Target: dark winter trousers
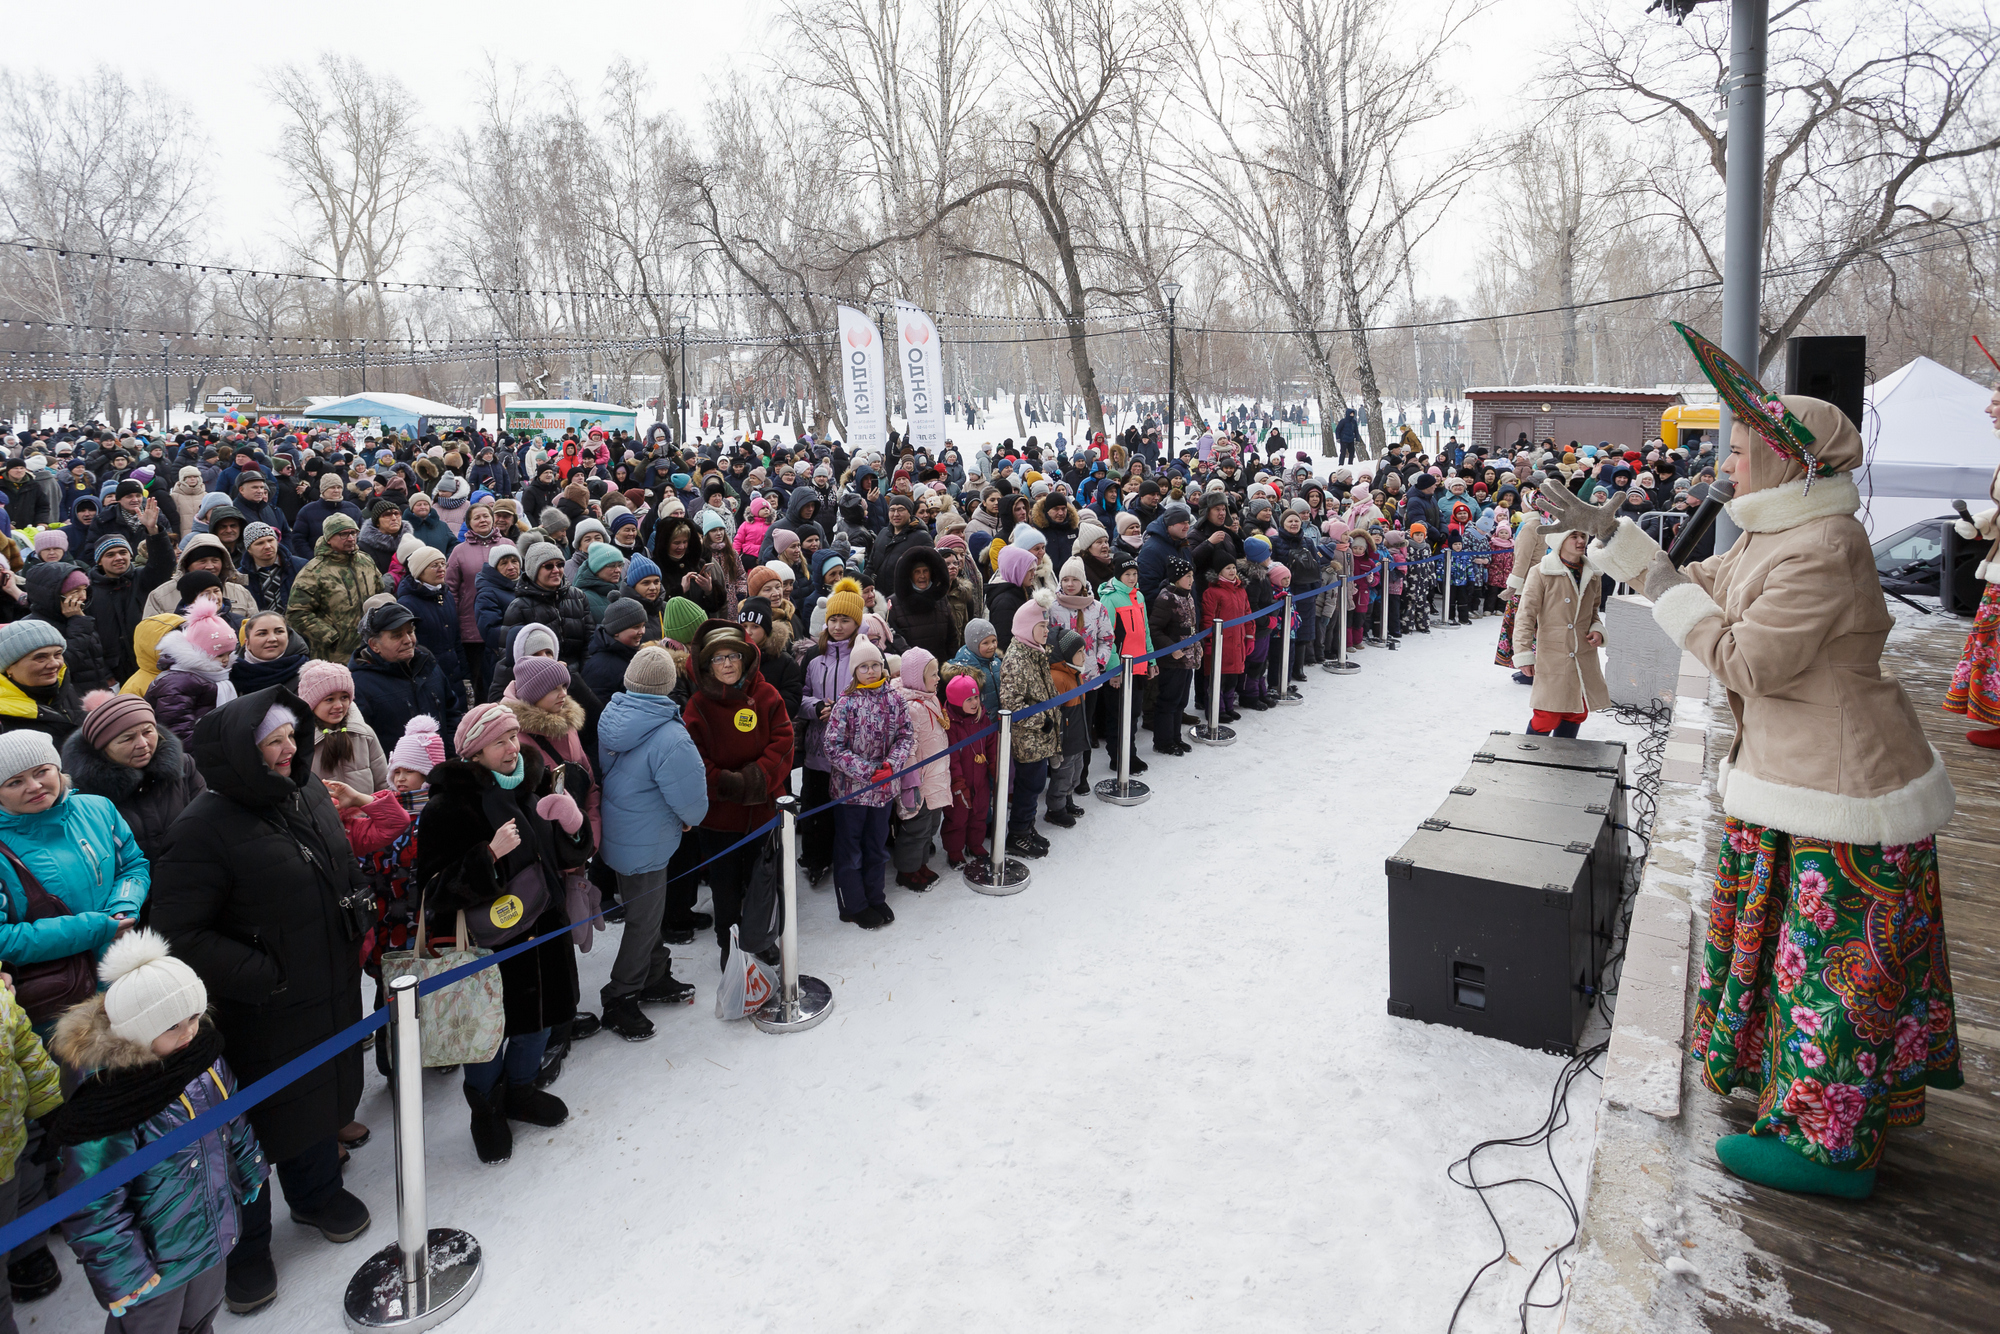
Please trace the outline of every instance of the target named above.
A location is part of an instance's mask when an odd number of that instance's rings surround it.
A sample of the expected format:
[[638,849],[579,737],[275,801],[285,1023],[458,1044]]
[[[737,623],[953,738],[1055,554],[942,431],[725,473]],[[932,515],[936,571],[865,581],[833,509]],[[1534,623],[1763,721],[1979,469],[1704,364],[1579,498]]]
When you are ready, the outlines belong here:
[[1390,637],[1400,637],[1407,633],[1406,620],[1406,596],[1402,593],[1388,594],[1389,600]]
[[465,677],[471,684],[474,700],[484,700],[489,684],[489,666],[486,661],[483,641],[461,642],[459,650]]
[[503,1042],[501,1051],[488,1061],[461,1067],[465,1086],[483,1097],[490,1094],[504,1075],[509,1086],[523,1086],[532,1084],[538,1075],[553,1029],[546,1028],[535,1033],[521,1036],[508,1036]]
[[1065,811],[1076,805],[1073,791],[1088,758],[1088,752],[1080,751],[1063,757],[1060,761],[1051,763],[1046,791],[1046,809],[1052,813]]
[[635,997],[649,985],[663,979],[670,970],[671,954],[661,937],[661,923],[666,909],[668,867],[631,876],[617,876],[619,897],[626,909],[618,951],[600,995],[606,1005],[621,997]]
[[1010,836],[1025,832],[1032,832],[1034,828],[1037,799],[1047,785],[1049,776],[1049,761],[1045,759],[1031,762],[1016,761],[1012,767],[1012,792],[1009,807],[1008,830]]
[[208,1334],[224,1301],[226,1266],[218,1262],[174,1289],[153,1296],[128,1310],[122,1318],[106,1317],[105,1334]]
[[952,806],[942,813],[942,838],[947,862],[955,862],[967,857],[982,859],[989,855],[985,838],[991,822],[990,803],[982,803],[978,809],[972,809],[955,799]]
[[718,857],[707,865],[704,872],[710,888],[715,935],[719,947],[726,952],[731,925],[741,925],[743,902],[760,843],[754,842],[716,857],[744,836],[741,831],[725,831],[699,827],[693,831],[701,861]]
[[[800,860],[806,867],[816,869],[829,867],[835,859],[836,812],[828,811],[800,821],[797,830],[800,847]],[[803,772],[801,810],[813,810],[831,800],[829,772],[805,768]]]
[[684,833],[666,869],[666,888],[663,894],[664,906],[660,922],[662,931],[684,930],[695,908],[701,876],[695,872],[701,862],[700,846],[690,833]]
[[1193,675],[1191,668],[1165,665],[1158,673],[1158,690],[1151,718],[1151,729],[1156,747],[1176,744],[1179,740],[1180,715],[1187,703]]
[[[295,1156],[272,1164],[290,1210],[309,1215],[327,1206],[342,1188],[337,1137],[331,1136]],[[239,1266],[254,1266],[269,1261],[272,1225],[271,1214],[273,1189],[267,1180],[264,1189],[241,1210],[241,1236],[227,1263],[230,1270],[240,1272]]]
[[1240,695],[1245,673],[1225,673],[1222,678],[1222,689],[1221,712],[1235,712]]
[[896,823],[894,830],[893,860],[898,874],[911,874],[924,868],[928,858],[930,844],[937,834],[943,822],[945,812],[941,809],[924,809],[913,817]]
[[884,884],[890,828],[890,807],[843,803],[830,812],[833,818],[832,862],[840,910],[852,916],[869,907],[886,903]]
[[[32,1160],[46,1134],[41,1120],[30,1120],[25,1123],[26,1140],[16,1163],[15,1179],[9,1183],[0,1183],[0,1193],[7,1201],[5,1214],[0,1216],[0,1224],[30,1212],[53,1197],[52,1187],[59,1175],[58,1163],[53,1160],[44,1168]],[[23,1259],[47,1245],[46,1236],[38,1235],[24,1241],[7,1256],[10,1262]],[[8,1329],[6,1322],[0,1319],[0,1334]]]

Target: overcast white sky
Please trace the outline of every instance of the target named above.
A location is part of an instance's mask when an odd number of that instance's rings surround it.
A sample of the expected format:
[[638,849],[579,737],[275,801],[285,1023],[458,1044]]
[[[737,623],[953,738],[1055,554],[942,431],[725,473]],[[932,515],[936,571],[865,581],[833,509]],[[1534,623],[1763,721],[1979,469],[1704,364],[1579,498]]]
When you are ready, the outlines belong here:
[[[7,64],[62,80],[101,56],[136,78],[153,77],[187,100],[209,137],[214,153],[208,223],[211,255],[277,257],[289,207],[271,154],[279,127],[260,85],[261,69],[330,51],[394,74],[418,92],[440,138],[469,118],[476,73],[489,58],[565,76],[587,90],[620,54],[645,63],[653,73],[658,101],[698,127],[709,91],[728,78],[757,75],[777,56],[770,29],[775,0],[673,0],[663,5],[591,0],[561,6],[517,0],[350,0],[294,6],[259,0],[208,0],[193,6],[103,0],[84,9],[52,4],[9,9]],[[1450,71],[1468,103],[1431,142],[1419,146],[1414,165],[1445,147],[1442,137],[1518,119],[1538,48],[1569,25],[1571,0],[1501,0],[1472,24]],[[1468,277],[1479,251],[1478,201],[1469,201],[1428,250],[1425,287],[1434,292],[1453,290]],[[1413,17],[1430,8],[1433,0],[1416,0]],[[1615,0],[1640,10],[1645,0]]]

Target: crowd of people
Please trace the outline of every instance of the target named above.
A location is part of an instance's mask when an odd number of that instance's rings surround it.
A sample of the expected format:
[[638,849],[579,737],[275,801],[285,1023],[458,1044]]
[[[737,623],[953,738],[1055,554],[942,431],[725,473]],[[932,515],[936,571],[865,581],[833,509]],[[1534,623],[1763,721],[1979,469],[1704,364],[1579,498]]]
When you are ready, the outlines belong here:
[[[1038,859],[1085,818],[1092,763],[1117,767],[1126,658],[1135,668],[1133,773],[1185,755],[1196,708],[1232,722],[1302,688],[1309,665],[1430,633],[1435,617],[1504,616],[1496,659],[1535,683],[1536,730],[1572,730],[1603,689],[1584,669],[1555,670],[1547,640],[1594,636],[1578,542],[1543,549],[1528,505],[1537,487],[1625,490],[1630,507],[1686,507],[1713,475],[1682,451],[1420,449],[1407,438],[1372,466],[1319,472],[1282,440],[1203,432],[1174,457],[1136,428],[1071,450],[1024,444],[856,455],[818,438],[660,443],[600,432],[557,440],[192,432],[167,440],[90,428],[23,432],[0,480],[0,948],[11,978],[0,1141],[0,1222],[127,1156],[362,1019],[369,992],[382,1004],[384,955],[468,932],[482,946],[556,933],[500,964],[506,1033],[492,1058],[460,1067],[473,1145],[484,1163],[510,1158],[515,1124],[553,1128],[569,1116],[554,1087],[574,1044],[606,1031],[633,1042],[655,1035],[646,1007],[690,1002],[671,949],[709,931],[725,964],[758,856],[746,837],[797,795],[803,877],[836,893],[841,921],[872,932],[895,923],[893,890],[919,895],[988,845],[998,807],[1007,855]],[[371,1135],[356,1119],[365,1074],[357,1045],[61,1225],[115,1330],[187,1330],[273,1300],[271,1174],[293,1220],[341,1243],[369,1227],[369,1209],[342,1186],[341,1163]],[[596,902],[624,925],[594,1013],[582,997],[572,926]],[[35,1238],[9,1257],[11,1299],[34,1301],[63,1280],[49,1246]],[[1006,791],[991,723],[1014,710]]]

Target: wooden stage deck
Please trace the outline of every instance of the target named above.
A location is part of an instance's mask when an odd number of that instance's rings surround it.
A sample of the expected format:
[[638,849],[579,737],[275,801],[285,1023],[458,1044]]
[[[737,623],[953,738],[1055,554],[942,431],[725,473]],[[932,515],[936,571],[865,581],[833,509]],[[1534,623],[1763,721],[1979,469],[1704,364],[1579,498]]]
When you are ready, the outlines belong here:
[[[1858,1205],[1789,1195],[1698,1172],[1696,1193],[1725,1217],[1733,1215],[1756,1252],[1749,1261],[1751,1288],[1782,1286],[1798,1323],[1773,1319],[1767,1303],[1750,1304],[1711,1289],[1701,1307],[1710,1329],[1721,1334],[1820,1326],[1834,1331],[1907,1331],[1911,1334],[1992,1334],[2000,1329],[2000,752],[1976,749],[1964,740],[1965,721],[1939,708],[1970,622],[1937,623],[1899,634],[1885,655],[1885,670],[1900,678],[1948,768],[1957,791],[1957,815],[1937,837],[1965,1085],[1961,1090],[1929,1093],[1926,1125],[1892,1133],[1872,1199]],[[1755,1109],[1747,1093],[1720,1099],[1689,1078],[1685,1096],[1735,1130],[1747,1129]],[[1710,774],[1717,749],[1730,743],[1726,725],[1711,737]],[[1687,1151],[1713,1158],[1705,1145],[1689,1144]]]

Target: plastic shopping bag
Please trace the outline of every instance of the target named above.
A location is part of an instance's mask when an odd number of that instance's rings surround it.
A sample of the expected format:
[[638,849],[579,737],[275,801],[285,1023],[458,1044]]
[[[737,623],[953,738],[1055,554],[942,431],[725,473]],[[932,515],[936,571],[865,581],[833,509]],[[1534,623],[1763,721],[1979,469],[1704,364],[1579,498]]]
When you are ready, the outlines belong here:
[[777,993],[777,980],[771,970],[742,947],[737,926],[730,929],[730,949],[716,993],[716,1016],[724,1020],[738,1020],[750,1017]]

